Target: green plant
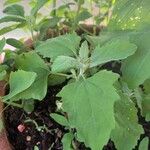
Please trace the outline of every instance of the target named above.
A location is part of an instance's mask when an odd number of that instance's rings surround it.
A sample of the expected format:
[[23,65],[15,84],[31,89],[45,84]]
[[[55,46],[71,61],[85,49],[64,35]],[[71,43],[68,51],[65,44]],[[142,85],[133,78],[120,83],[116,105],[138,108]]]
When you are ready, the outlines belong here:
[[[85,1],[75,1],[78,5],[78,10],[70,23],[71,23],[71,33],[63,35],[37,43],[34,42],[35,50],[31,50],[19,42],[15,40],[18,50],[13,52],[6,51],[6,57],[4,62],[1,66],[1,72],[0,74],[1,80],[6,80],[9,86],[9,92],[6,96],[2,97],[4,103],[22,108],[29,112],[33,110],[34,102],[43,100],[47,93],[47,86],[60,84],[66,82],[66,84],[57,95],[61,99],[58,104],[61,105],[57,111],[63,115],[53,114],[49,116],[66,128],[69,131],[64,136],[62,140],[64,150],[73,149],[77,148],[76,141],[84,142],[85,145],[93,150],[103,149],[103,147],[111,138],[118,150],[129,150],[135,147],[140,136],[144,131],[138,117],[143,116],[148,121],[150,121],[149,109],[150,101],[150,73],[149,68],[150,46],[149,41],[150,32],[148,28],[150,15],[145,16],[149,11],[148,7],[150,3],[149,0],[132,0],[132,6],[129,0],[125,0],[117,1],[115,5],[114,12],[106,29],[98,37],[86,35],[80,37],[74,32],[81,19],[77,19],[84,11],[80,12]],[[38,4],[30,11],[36,15],[38,10],[47,1]],[[31,33],[34,41],[33,30],[35,24],[36,16],[30,26]],[[139,148],[147,147],[147,138],[142,140]],[[0,40],[0,47],[2,51],[5,44],[5,39]],[[57,17],[60,8],[53,10],[53,16]],[[115,72],[113,70],[118,62],[122,67]],[[22,21],[23,12],[21,17],[15,19],[7,16],[6,18],[10,18],[17,21]],[[4,10],[14,16],[14,11],[8,11]],[[108,64],[112,64],[110,68],[104,66]],[[41,28],[43,27],[45,20],[41,24]],[[55,0],[52,6],[56,7]],[[17,8],[21,8],[19,5]]]
[[[30,14],[26,14],[26,13],[23,6],[19,4],[22,1],[20,0],[11,1],[7,0],[9,1],[5,1],[5,8],[2,12],[6,15],[4,17],[0,18],[0,23],[9,22],[10,22],[10,26],[2,27],[0,30],[0,35],[1,35],[19,28],[26,28],[30,31],[34,44],[39,40],[44,40],[45,38],[46,33],[50,28],[53,29],[57,30],[58,33],[60,31],[59,30],[65,26],[69,27],[69,30],[73,31],[77,29],[77,28],[81,28],[87,32],[87,30],[83,28],[80,22],[82,22],[87,19],[91,18],[93,13],[93,9],[92,7],[89,11],[87,7],[91,4],[91,6],[94,5],[99,9],[99,13],[97,14],[93,20],[93,25],[98,25],[102,22],[108,20],[109,12],[114,3],[113,0],[104,0],[100,2],[93,0],[88,1],[87,6],[84,5],[86,1],[82,0],[74,0],[73,2],[69,2],[66,0],[63,1],[61,5],[57,6],[58,4],[57,0],[42,0],[44,1],[37,0],[33,0],[30,2],[31,8]],[[52,9],[50,13],[46,15],[43,15],[39,10],[43,7],[48,10],[50,9],[48,9],[52,4]],[[73,9],[70,7],[77,7],[77,9]],[[10,45],[13,44],[13,40],[11,43],[9,42]],[[39,36],[35,37],[36,34],[39,34]]]

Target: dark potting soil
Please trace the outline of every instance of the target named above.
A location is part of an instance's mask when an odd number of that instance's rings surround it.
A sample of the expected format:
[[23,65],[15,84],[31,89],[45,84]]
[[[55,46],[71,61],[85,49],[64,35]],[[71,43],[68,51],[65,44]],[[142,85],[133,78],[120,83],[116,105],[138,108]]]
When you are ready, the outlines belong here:
[[[63,146],[62,145],[61,140],[64,134],[68,132],[65,128],[57,123],[50,117],[50,113],[53,113],[57,111],[56,102],[56,101],[60,99],[55,95],[61,90],[62,86],[62,85],[58,86],[53,86],[48,88],[48,92],[47,95],[43,101],[35,103],[35,107],[34,111],[30,114],[28,114],[21,109],[14,107],[10,106],[5,109],[4,116],[5,114],[5,119],[6,129],[8,134],[8,138],[10,142],[14,148],[14,150],[34,150],[34,146],[36,145],[39,149],[40,150],[63,150]],[[142,117],[139,117],[139,121],[143,126],[145,130],[145,134],[141,136],[140,140],[138,142],[139,144],[142,139],[146,136],[150,137],[150,123],[147,123]],[[120,63],[117,63],[111,62],[102,67],[101,69],[106,69],[111,70],[120,74],[121,74],[120,69]],[[104,146],[103,150],[116,150],[113,142],[110,140],[106,146]],[[89,150],[91,149],[85,147],[83,143],[78,143],[80,142],[75,141],[78,146],[78,150]],[[41,131],[38,131],[35,124],[32,122],[26,122],[29,118],[32,120],[36,121],[38,127],[44,126],[45,124],[45,128]],[[20,125],[26,128],[21,132],[18,129],[19,124]],[[138,150],[138,143],[137,145],[135,149],[136,150]],[[139,116],[140,116],[140,112],[139,111]]]

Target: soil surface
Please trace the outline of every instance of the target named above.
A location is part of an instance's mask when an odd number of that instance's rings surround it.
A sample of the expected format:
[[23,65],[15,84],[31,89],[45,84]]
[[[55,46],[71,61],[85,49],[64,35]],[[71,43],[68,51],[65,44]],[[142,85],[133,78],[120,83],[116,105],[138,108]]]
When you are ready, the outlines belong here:
[[[61,89],[63,85],[59,85],[61,86],[53,86],[48,88],[48,91],[47,95],[43,101],[39,102],[39,101],[35,103],[35,107],[34,111],[30,114],[28,114],[21,109],[14,107],[10,106],[5,109],[5,119],[6,129],[8,132],[8,138],[10,142],[14,148],[14,150],[34,150],[35,145],[36,146],[41,150],[63,150],[63,146],[62,145],[61,140],[64,134],[68,131],[62,126],[57,123],[50,117],[50,113],[52,113],[57,112],[56,101],[60,99],[55,95],[61,90]],[[145,135],[141,135],[141,138],[138,143],[144,138],[144,136],[146,136],[150,137],[150,123],[148,123],[143,119],[145,118],[140,117],[140,111],[139,113],[139,121],[143,126],[145,131]],[[102,67],[101,69],[106,69],[111,70],[120,74],[121,74],[120,69],[120,63],[118,63],[114,65],[114,62],[111,62]],[[105,146],[104,146],[103,150],[116,150],[114,145],[112,141],[109,141],[107,145]],[[84,144],[75,141],[78,146],[78,150],[89,150],[91,149],[85,147]],[[33,122],[27,122],[25,121],[30,120],[34,120],[37,124],[39,128],[45,126],[42,130],[38,131],[36,124]],[[137,145],[135,149],[136,150],[138,150],[138,144]],[[19,130],[18,127],[23,127]]]

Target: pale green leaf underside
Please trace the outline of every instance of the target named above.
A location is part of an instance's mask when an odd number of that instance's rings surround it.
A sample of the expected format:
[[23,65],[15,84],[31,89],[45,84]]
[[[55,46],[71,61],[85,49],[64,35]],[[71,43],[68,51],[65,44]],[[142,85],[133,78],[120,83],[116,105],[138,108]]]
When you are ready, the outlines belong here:
[[72,57],[66,56],[58,56],[54,61],[51,67],[52,68],[52,72],[66,72],[71,70],[69,69],[77,68],[78,67],[78,63],[77,60]]
[[80,42],[80,37],[78,36],[74,33],[72,34],[68,34],[60,36],[55,38],[49,39],[45,42],[37,47],[36,46],[36,51],[38,52],[45,57],[50,58],[57,58],[55,57],[63,55],[66,56],[74,56],[76,53],[78,49]]
[[5,101],[9,100],[18,94],[29,88],[35,80],[37,76],[36,73],[32,72],[28,72],[21,70],[17,70],[19,71],[13,72],[12,73],[11,72],[9,81],[10,89],[9,94],[3,97],[3,101]]
[[98,45],[93,52],[91,56],[91,67],[93,67],[110,61],[115,60],[119,60],[127,58],[129,56],[134,54],[137,48],[135,44],[130,43],[129,38],[116,38],[112,40],[111,41],[106,43],[105,45],[101,47]]
[[47,65],[45,63],[36,53],[32,52],[27,52],[29,53],[24,53],[18,56],[15,61],[16,61],[16,65],[18,69],[22,69],[26,71],[31,71],[36,73],[37,75],[37,77],[35,81],[30,88],[29,88],[25,91],[21,93],[15,97],[14,96],[14,100],[17,99],[23,98],[24,99],[29,99],[31,98],[41,100],[44,98],[47,92],[47,81],[49,73],[49,69]]
[[138,124],[138,121],[137,110],[134,103],[128,97],[124,95],[121,95],[121,100],[117,101],[115,104],[115,110],[116,126],[114,130],[113,131],[112,129],[111,138],[114,142],[117,149],[118,150],[130,150],[134,148],[137,144],[137,140],[139,139],[141,134],[144,132],[142,126]]
[[113,83],[117,80],[118,76],[118,75],[111,72],[105,71],[101,71],[94,75],[94,76],[83,81],[72,83],[64,87],[60,93],[58,95],[62,97],[63,103],[63,108],[68,114],[69,122],[71,126],[77,129],[77,136],[79,141],[84,141],[85,145],[90,147],[94,150],[102,149],[103,146],[108,142],[110,135],[111,130],[115,127],[115,123],[113,109],[114,103],[119,97],[116,92],[113,86]]
[[139,146],[139,150],[148,150],[149,140],[148,136],[147,138],[146,136],[141,142]]
[[88,59],[89,55],[89,50],[87,41],[86,41],[84,42],[83,42],[80,48],[79,52],[79,56],[81,60],[86,61]]

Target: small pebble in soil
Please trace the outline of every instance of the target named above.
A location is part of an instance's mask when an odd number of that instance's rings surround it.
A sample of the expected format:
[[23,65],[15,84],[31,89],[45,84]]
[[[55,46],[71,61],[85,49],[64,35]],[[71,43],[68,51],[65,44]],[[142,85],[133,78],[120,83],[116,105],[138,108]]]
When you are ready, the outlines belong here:
[[22,133],[25,129],[25,126],[23,124],[19,124],[21,125],[18,125],[17,130],[18,128],[18,131]]
[[26,141],[30,142],[32,138],[30,137],[32,136],[27,136],[26,139]]
[[40,145],[42,143],[38,142],[37,141],[36,145]]

